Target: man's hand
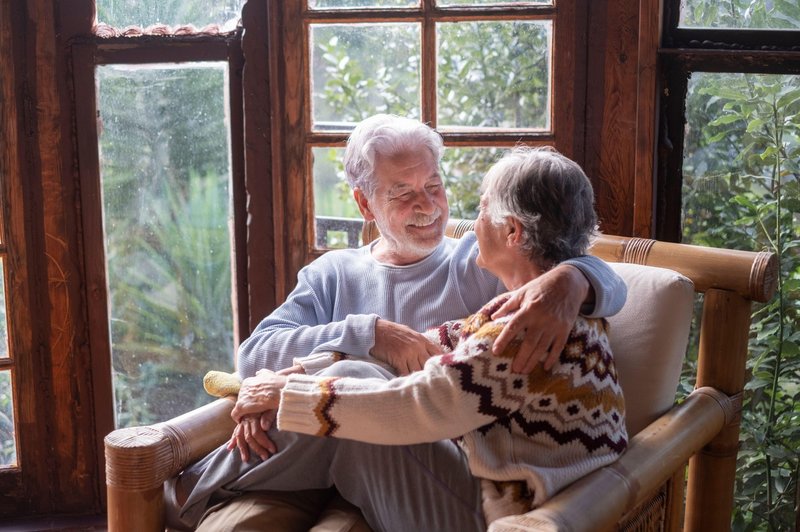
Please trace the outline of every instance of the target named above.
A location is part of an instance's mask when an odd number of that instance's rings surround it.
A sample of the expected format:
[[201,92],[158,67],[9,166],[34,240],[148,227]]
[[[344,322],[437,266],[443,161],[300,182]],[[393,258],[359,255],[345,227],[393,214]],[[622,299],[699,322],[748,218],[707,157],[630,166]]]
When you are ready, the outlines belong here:
[[375,327],[375,344],[370,352],[372,356],[392,366],[399,375],[407,375],[413,372],[421,370],[428,358],[441,352],[441,348],[422,334],[406,326],[382,319],[377,319]]
[[232,451],[238,449],[243,462],[249,461],[251,451],[263,460],[276,453],[278,449],[268,436],[267,432],[275,421],[277,410],[269,410],[260,414],[249,414],[242,417],[234,429],[232,436],[227,445],[227,450]]
[[493,320],[519,309],[498,337],[493,346],[493,352],[498,355],[522,331],[526,332],[519,350],[512,363],[512,371],[519,373],[530,373],[538,362],[543,362],[544,368],[549,370],[557,360],[565,345],[568,337],[577,317],[582,303],[591,299],[593,295],[590,283],[578,269],[569,265],[560,265],[545,273],[516,290],[508,301],[492,315]]

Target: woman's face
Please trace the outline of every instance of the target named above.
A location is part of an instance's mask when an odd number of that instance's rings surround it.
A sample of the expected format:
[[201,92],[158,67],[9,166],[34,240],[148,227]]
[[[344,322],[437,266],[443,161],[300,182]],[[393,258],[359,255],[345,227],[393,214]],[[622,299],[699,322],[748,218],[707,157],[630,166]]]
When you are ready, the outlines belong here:
[[507,246],[508,228],[506,224],[495,225],[491,220],[487,211],[490,194],[484,193],[481,197],[479,214],[475,222],[474,227],[479,247],[479,253],[476,260],[478,266],[487,270],[501,278],[505,268],[511,257],[511,249]]

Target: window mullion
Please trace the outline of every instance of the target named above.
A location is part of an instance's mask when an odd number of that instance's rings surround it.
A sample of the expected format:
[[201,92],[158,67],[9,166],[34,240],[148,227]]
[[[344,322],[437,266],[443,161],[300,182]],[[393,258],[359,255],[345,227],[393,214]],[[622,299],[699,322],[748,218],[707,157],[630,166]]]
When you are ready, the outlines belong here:
[[437,63],[436,23],[431,14],[433,0],[424,0],[424,15],[422,20],[421,43],[421,113],[422,121],[428,123],[433,127],[437,127],[437,89],[436,85]]

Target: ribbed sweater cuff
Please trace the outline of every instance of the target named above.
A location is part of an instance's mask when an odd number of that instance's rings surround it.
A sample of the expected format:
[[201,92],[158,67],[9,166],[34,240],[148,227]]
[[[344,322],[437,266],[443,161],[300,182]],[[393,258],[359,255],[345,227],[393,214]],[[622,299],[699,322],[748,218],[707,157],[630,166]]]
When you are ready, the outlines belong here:
[[320,435],[322,427],[315,413],[323,397],[320,387],[321,379],[312,376],[299,374],[291,374],[287,380],[286,386],[282,389],[280,406],[278,410],[277,423],[278,429],[282,430],[314,435]]
[[327,368],[339,360],[340,360],[344,357],[336,352],[328,351],[316,353],[300,358],[295,358],[293,362],[302,366],[306,375],[314,375]]

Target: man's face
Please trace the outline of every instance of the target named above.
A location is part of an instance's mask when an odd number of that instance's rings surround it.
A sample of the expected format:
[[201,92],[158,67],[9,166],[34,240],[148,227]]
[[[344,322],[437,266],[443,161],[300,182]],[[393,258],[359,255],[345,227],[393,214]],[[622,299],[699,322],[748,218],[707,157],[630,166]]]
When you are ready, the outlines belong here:
[[378,156],[375,162],[376,187],[372,197],[368,198],[358,189],[355,196],[365,220],[375,220],[382,237],[372,251],[379,260],[393,264],[402,265],[414,263],[429,255],[441,242],[448,217],[448,203],[436,160],[427,148],[421,147],[415,151],[405,152],[389,157]]

